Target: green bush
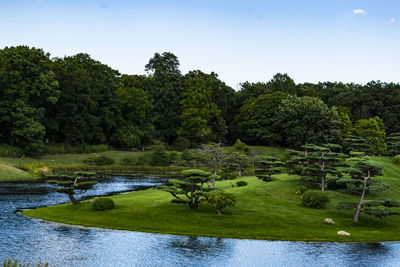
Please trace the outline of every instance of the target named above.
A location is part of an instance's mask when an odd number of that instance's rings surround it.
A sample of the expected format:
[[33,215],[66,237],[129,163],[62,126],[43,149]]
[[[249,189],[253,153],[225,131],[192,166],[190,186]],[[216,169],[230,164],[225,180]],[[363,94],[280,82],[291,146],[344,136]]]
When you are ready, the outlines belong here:
[[190,142],[187,138],[179,136],[174,142],[172,146],[174,150],[180,151],[184,151],[186,149],[190,147]]
[[22,157],[24,156],[24,152],[21,148],[9,146],[5,144],[1,144],[0,147],[0,157],[14,157],[14,158],[18,157]]
[[153,151],[151,152],[150,161],[151,166],[167,166],[168,164],[169,159],[168,158],[168,154],[164,146],[162,145],[158,145],[160,146],[155,147]]
[[97,198],[93,200],[92,205],[93,210],[97,211],[113,209],[115,206],[115,204],[113,200],[109,198]]
[[247,186],[248,183],[245,181],[239,181],[235,184],[239,187],[244,186]]
[[397,165],[400,165],[400,155],[397,155],[392,158],[392,162]]
[[136,165],[136,162],[135,158],[123,158],[121,162],[121,165],[128,166],[132,166]]
[[309,189],[305,186],[298,186],[297,188],[296,186],[296,190],[295,193],[299,195],[300,195],[307,191]]
[[302,194],[301,199],[301,204],[306,207],[320,209],[325,207],[330,201],[328,197],[324,192],[308,190]]
[[50,265],[47,263],[42,263],[40,262],[35,265],[33,265],[29,263],[25,264],[19,263],[19,261],[18,260],[14,260],[8,259],[3,261],[3,267],[47,267]]
[[229,172],[225,173],[222,173],[220,176],[222,180],[233,180],[237,178],[237,174],[234,172]]
[[90,165],[95,165],[99,166],[110,165],[114,164],[115,161],[113,159],[106,156],[100,156],[98,157],[91,157],[84,160],[84,163],[86,163]]

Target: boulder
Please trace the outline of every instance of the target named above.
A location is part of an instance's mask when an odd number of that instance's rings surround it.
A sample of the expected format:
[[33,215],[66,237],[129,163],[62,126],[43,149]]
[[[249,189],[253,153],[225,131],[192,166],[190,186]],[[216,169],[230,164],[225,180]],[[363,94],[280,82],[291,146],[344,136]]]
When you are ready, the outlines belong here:
[[332,220],[334,219],[329,218],[325,218],[324,221],[325,223],[334,225],[336,223]]
[[339,235],[346,236],[350,236],[350,233],[349,233],[345,231],[341,230],[342,231],[338,231],[337,234]]

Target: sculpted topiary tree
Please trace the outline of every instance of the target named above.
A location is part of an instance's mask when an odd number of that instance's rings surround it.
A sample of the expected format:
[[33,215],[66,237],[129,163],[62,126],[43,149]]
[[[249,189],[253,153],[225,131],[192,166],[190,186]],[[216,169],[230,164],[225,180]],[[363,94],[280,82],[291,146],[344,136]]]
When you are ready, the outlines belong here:
[[255,170],[255,173],[258,179],[266,182],[272,180],[271,176],[285,172],[285,163],[273,157],[264,157],[264,160],[260,162],[260,163],[262,167]]
[[400,133],[391,133],[386,139],[387,147],[389,155],[393,156],[398,155],[400,154]]
[[318,146],[312,144],[302,145],[303,151],[290,150],[289,152],[293,157],[289,162],[292,166],[294,174],[301,175],[303,179],[313,181],[320,185],[321,191],[325,191],[327,183],[330,179],[335,179],[343,174],[341,168],[347,166],[344,160],[347,156],[338,152],[334,152],[341,149],[341,146],[334,144],[326,144],[322,146]]
[[358,136],[353,136],[355,135],[347,137],[343,141],[343,147],[346,153],[355,152],[362,152],[366,154],[369,154],[370,152],[369,146],[366,142],[366,140]]
[[159,186],[158,189],[168,192],[176,199],[172,202],[188,204],[190,209],[194,210],[198,208],[198,205],[202,199],[207,199],[210,192],[214,190],[213,188],[205,187],[205,184],[209,183],[213,179],[219,179],[219,176],[218,176],[206,171],[195,169],[190,169],[182,172],[183,180],[172,179],[168,181],[173,185],[169,186]]
[[85,193],[89,189],[93,187],[97,182],[95,179],[96,173],[92,172],[75,172],[73,176],[67,175],[61,175],[57,177],[58,179],[47,180],[47,184],[48,183],[63,187],[57,190],[57,192],[66,194],[69,198],[73,204],[80,204],[80,201],[75,198],[75,195],[80,195]]
[[337,205],[337,209],[353,210],[355,209],[354,220],[357,223],[359,219],[360,212],[380,218],[392,215],[400,215],[400,212],[390,209],[390,207],[400,207],[400,202],[386,199],[372,200],[365,200],[365,196],[368,191],[376,189],[377,190],[381,190],[388,187],[376,180],[371,179],[382,174],[382,166],[365,158],[352,158],[354,162],[352,167],[348,171],[351,178],[341,178],[336,182],[353,185],[354,192],[361,194],[359,202],[339,202]]

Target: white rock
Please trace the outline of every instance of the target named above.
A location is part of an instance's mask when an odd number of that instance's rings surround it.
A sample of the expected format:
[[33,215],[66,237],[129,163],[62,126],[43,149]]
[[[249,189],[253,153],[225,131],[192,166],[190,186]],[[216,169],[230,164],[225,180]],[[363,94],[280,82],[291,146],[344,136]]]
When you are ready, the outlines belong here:
[[341,230],[342,231],[338,231],[337,234],[339,235],[346,236],[350,236],[350,233],[349,233],[345,231]]
[[328,224],[332,224],[332,225],[336,223],[332,220],[334,219],[329,218],[325,218],[324,221],[324,222]]

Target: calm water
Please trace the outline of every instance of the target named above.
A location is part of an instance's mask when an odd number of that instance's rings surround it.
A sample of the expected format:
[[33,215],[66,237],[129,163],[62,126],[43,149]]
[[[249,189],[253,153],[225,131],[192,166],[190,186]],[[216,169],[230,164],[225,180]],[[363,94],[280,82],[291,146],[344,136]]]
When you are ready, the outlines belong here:
[[[400,266],[400,243],[387,242],[381,243],[353,243],[349,244],[335,243],[314,243],[246,240],[179,236],[75,227],[28,218],[19,214],[17,210],[27,208],[54,204],[69,201],[61,194],[55,193],[55,187],[44,184],[0,184],[0,209],[2,213],[0,217],[0,263],[6,258],[17,258],[23,261],[36,262],[40,260],[48,262],[55,266],[240,266]],[[156,178],[130,179],[119,177],[105,179],[86,194],[90,196],[135,190],[160,185],[164,181]]]

